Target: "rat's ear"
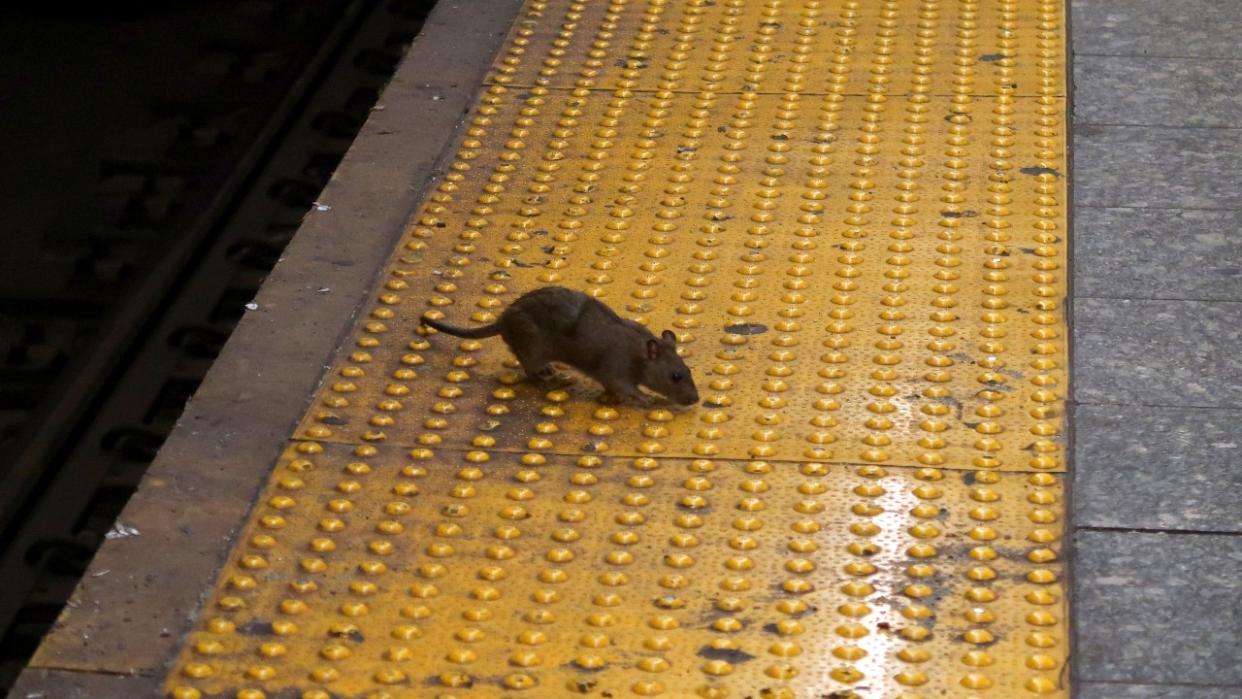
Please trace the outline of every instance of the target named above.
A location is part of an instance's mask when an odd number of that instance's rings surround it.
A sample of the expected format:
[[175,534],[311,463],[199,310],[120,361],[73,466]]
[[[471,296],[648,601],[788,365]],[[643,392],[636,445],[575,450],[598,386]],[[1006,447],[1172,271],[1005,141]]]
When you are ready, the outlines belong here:
[[652,338],[647,340],[646,344],[647,356],[648,360],[654,360],[658,358],[662,351],[660,344],[656,339]]
[[661,338],[672,346],[676,346],[676,337],[674,333],[670,330],[665,329],[661,334]]

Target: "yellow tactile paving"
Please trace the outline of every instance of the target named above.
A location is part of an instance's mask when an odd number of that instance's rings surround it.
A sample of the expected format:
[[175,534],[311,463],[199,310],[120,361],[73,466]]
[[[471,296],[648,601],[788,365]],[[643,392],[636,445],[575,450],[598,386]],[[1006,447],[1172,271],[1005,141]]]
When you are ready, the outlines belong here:
[[[479,98],[453,164],[413,220],[377,291],[298,429],[168,684],[173,697],[506,696],[906,697],[1064,695],[1068,635],[1060,570],[1065,372],[1064,7],[1053,1],[837,1],[528,2]],[[626,315],[678,332],[706,403],[685,413],[596,405],[589,387],[544,395],[522,382],[499,342],[419,335],[417,318],[430,309],[459,322],[489,320],[521,292],[551,282],[590,291]]]
[[[948,124],[951,114],[1045,109],[1034,100],[994,101],[957,108],[946,98],[856,104],[835,95],[788,102],[777,96],[727,95],[712,99],[677,95],[595,99],[554,93],[522,99],[520,107],[546,123],[481,136],[480,152],[500,152],[495,169],[508,169],[507,155],[546,144],[550,172],[515,165],[501,177],[508,191],[434,204],[410,236],[419,249],[392,268],[388,302],[372,311],[386,331],[361,338],[370,345],[342,364],[299,434],[312,439],[577,453],[585,447],[622,453],[836,460],[935,465],[1058,469],[1064,354],[1060,309],[1063,278],[1058,216],[1056,176],[1018,173],[1020,147],[1042,168],[1051,162],[1034,154],[1043,139],[1028,128],[1003,137],[970,138],[979,127]],[[420,312],[429,306],[459,319],[488,320],[520,291],[549,281],[586,288],[623,311],[681,334],[711,407],[678,419],[596,406],[582,399],[541,406],[534,388],[505,386],[517,373],[496,375],[506,350],[497,342],[466,342],[440,336],[423,342],[415,334]],[[988,182],[989,141],[1013,140],[1009,181]],[[438,292],[409,300],[412,283],[430,271],[439,278]],[[659,140],[643,138],[642,117],[658,113],[666,134]],[[902,155],[907,132],[928,144],[923,158]],[[467,229],[460,236],[441,235],[440,220]],[[580,124],[561,138],[552,133],[557,121]],[[732,335],[726,328],[766,327],[760,334]],[[587,154],[563,165],[548,154]]]
[[845,696],[852,687],[862,696],[1014,696],[1055,689],[1065,653],[1057,528],[1062,483],[1056,475],[922,469],[896,472],[882,467],[639,458],[555,457],[536,468],[512,456],[477,467],[389,448],[311,445],[289,450],[221,584],[180,672],[209,694],[238,688],[319,687],[335,696],[510,696],[525,688],[533,696]]
[[1062,6],[1058,0],[927,0],[783,1],[705,0],[698,2],[529,2],[487,80],[497,85],[603,89],[624,87],[632,89],[820,94],[918,93],[929,94],[1064,96]]

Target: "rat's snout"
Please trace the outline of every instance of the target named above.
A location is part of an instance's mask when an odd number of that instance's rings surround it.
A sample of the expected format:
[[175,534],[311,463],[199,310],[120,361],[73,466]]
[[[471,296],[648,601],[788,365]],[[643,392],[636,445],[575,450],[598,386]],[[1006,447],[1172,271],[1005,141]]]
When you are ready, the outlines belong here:
[[676,398],[676,402],[684,406],[690,406],[699,402],[699,394],[697,390],[694,386],[690,386],[679,395]]

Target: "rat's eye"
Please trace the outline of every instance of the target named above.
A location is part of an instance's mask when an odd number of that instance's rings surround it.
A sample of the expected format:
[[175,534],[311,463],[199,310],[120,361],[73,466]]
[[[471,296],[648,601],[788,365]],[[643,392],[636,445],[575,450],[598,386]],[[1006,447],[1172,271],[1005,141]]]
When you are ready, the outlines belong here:
[[672,373],[670,377],[673,382],[680,382],[685,378],[685,374],[681,372],[677,371]]

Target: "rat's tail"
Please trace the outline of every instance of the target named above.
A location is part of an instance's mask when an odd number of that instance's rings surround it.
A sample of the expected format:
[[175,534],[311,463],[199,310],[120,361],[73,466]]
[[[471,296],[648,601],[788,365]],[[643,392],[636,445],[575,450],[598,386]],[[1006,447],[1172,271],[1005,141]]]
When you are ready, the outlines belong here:
[[500,334],[499,322],[473,328],[465,328],[451,325],[424,316],[420,319],[422,324],[444,333],[458,337],[470,339],[477,339],[491,337]]

